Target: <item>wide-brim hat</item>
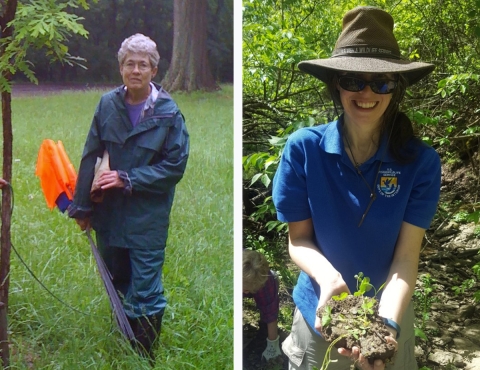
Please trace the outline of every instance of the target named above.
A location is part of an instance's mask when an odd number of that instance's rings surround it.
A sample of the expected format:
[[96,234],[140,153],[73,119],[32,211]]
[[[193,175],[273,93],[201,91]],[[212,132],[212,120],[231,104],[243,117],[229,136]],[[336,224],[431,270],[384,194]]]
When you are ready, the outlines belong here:
[[406,78],[408,85],[412,85],[433,71],[435,66],[429,63],[415,62],[402,58],[399,47],[393,32],[394,21],[390,14],[378,8],[365,6],[352,9],[344,15],[342,31],[338,39],[331,57],[326,59],[318,59],[302,61],[298,65],[299,69],[327,83],[331,80],[333,74],[340,71],[363,73],[400,73]]

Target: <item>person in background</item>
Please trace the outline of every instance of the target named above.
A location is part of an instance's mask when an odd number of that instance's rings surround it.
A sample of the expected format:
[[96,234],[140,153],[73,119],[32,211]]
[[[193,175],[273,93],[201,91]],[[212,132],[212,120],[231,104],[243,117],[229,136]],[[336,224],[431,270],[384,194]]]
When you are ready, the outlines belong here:
[[6,185],[8,185],[8,182],[2,178],[0,178],[0,188],[2,188]]
[[114,285],[123,300],[123,306],[136,338],[134,345],[141,354],[153,357],[153,343],[160,333],[166,302],[162,280],[162,269],[164,262],[170,214],[176,185],[184,175],[189,151],[189,137],[183,117],[176,103],[162,87],[152,81],[157,72],[159,56],[155,42],[141,34],[136,34],[124,40],[118,52],[119,69],[123,81],[123,85],[103,95],[96,109],[83,151],[73,203],[68,208],[68,215],[75,219],[82,230],[92,227],[95,231],[98,248],[112,276]]
[[[289,358],[289,369],[302,369],[320,368],[329,344],[320,335],[321,321],[315,312],[332,297],[344,292],[352,294],[356,289],[356,274],[363,272],[377,289],[385,283],[380,299],[379,313],[390,332],[384,339],[396,347],[397,355],[387,368],[392,370],[417,369],[414,352],[414,316],[411,298],[415,288],[421,243],[436,210],[440,192],[441,164],[437,152],[415,136],[411,120],[398,109],[406,89],[432,72],[434,65],[402,59],[393,31],[394,21],[388,13],[375,7],[358,7],[346,13],[343,19],[343,28],[331,57],[300,62],[299,69],[323,81],[329,89],[336,109],[342,111],[338,120],[324,125],[300,129],[289,136],[273,184],[273,199],[279,220],[289,223],[289,256],[302,269],[292,295],[296,306],[291,333],[282,344],[283,351]],[[350,350],[340,348],[328,370],[347,370],[353,362],[358,369],[381,370],[386,366],[380,358],[369,363],[357,346]]]
[[282,354],[279,345],[278,324],[279,302],[279,294],[278,296],[279,286],[278,279],[273,271],[270,270],[268,263],[264,255],[256,251],[244,249],[243,254],[243,298],[253,298],[260,313],[260,319],[267,324],[267,346],[262,355],[262,359],[269,360],[281,355]]

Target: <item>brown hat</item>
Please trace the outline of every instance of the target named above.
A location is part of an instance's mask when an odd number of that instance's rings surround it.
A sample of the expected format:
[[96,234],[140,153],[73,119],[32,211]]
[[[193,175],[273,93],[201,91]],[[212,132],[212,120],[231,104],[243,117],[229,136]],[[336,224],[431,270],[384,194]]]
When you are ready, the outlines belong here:
[[346,13],[343,19],[343,25],[342,32],[338,39],[331,57],[326,59],[314,59],[300,62],[298,66],[301,71],[308,73],[325,82],[329,82],[332,75],[337,71],[341,71],[365,73],[400,73],[407,79],[408,85],[412,85],[433,71],[435,67],[433,64],[409,61],[402,58],[400,52],[398,44],[393,33],[394,21],[390,14],[378,8],[365,6],[355,8]]

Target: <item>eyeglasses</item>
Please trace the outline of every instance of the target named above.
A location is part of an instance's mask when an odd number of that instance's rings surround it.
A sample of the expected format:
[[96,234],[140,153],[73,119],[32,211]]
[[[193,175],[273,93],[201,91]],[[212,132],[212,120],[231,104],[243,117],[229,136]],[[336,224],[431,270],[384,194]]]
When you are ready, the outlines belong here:
[[374,93],[379,94],[388,94],[392,93],[395,89],[397,85],[397,81],[393,80],[383,79],[371,81],[366,81],[362,79],[354,77],[348,76],[340,76],[338,80],[339,85],[345,90],[353,92],[357,92],[361,91],[368,85]]
[[137,65],[139,71],[141,72],[145,72],[151,69],[151,68],[150,64],[143,62],[136,63],[131,61],[130,61],[123,64],[123,68],[127,70],[128,71],[133,71]]

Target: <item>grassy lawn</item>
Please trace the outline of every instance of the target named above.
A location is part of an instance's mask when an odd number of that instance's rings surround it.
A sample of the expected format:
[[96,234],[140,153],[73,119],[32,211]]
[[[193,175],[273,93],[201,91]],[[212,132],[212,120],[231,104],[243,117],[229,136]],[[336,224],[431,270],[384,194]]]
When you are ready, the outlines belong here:
[[[38,178],[34,175],[38,151],[42,140],[48,138],[63,142],[72,162],[77,169],[94,110],[102,91],[68,92],[56,95],[13,98],[14,155],[13,164],[14,212],[12,218],[12,243],[42,282],[60,298],[84,313],[75,312],[49,295],[31,276],[12,250],[9,304],[9,336],[11,343],[11,369],[150,369],[148,363],[136,355],[117,330],[111,314],[110,307],[86,238],[73,221],[57,210],[49,211],[41,192]],[[160,346],[157,351],[156,369],[233,369],[233,87],[224,85],[223,90],[214,93],[178,94],[174,96],[185,117],[191,138],[191,152],[185,175],[177,187],[171,220],[164,272],[164,284],[168,301],[163,323]]]

